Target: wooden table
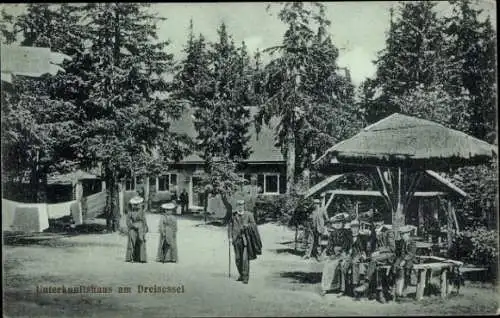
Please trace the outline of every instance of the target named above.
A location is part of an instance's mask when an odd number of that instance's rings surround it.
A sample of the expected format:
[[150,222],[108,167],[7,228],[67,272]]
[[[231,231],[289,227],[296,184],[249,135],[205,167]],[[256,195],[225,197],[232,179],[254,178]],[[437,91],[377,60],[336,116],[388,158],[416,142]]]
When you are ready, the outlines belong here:
[[463,263],[457,261],[441,259],[437,257],[431,257],[433,256],[427,258],[437,260],[437,262],[433,262],[420,264],[415,264],[412,269],[416,271],[418,281],[417,283],[416,300],[422,300],[426,286],[428,285],[433,273],[438,271],[440,275],[440,285],[441,297],[444,298],[448,296],[451,292],[451,287],[448,281],[448,275],[452,272],[460,269]]
[[434,243],[430,243],[426,242],[416,241],[417,254],[420,254],[419,251],[423,251],[429,256],[433,254],[433,248],[435,245]]
[[[433,262],[413,265],[413,270],[415,270],[417,275],[417,284],[416,301],[422,300],[426,286],[429,284],[433,272],[440,272],[440,283],[441,297],[446,298],[451,292],[451,287],[448,281],[449,277],[449,273],[460,269],[463,264],[462,262],[451,260],[433,256],[417,256],[418,259],[423,260],[429,260]],[[404,275],[401,278],[397,279],[395,283],[392,287],[392,293],[394,296],[398,295],[402,295],[403,289],[405,284],[404,279]],[[377,273],[380,269],[384,271],[387,276],[391,268],[391,265],[377,265]]]

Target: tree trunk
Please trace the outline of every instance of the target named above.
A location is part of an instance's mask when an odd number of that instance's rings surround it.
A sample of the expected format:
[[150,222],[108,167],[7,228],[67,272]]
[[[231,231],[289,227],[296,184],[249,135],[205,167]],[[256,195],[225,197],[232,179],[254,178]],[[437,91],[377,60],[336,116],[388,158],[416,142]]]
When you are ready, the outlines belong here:
[[295,229],[295,235],[294,244],[295,242],[294,246],[294,250],[297,251],[298,247],[298,223],[296,220]]
[[286,194],[290,194],[292,190],[294,185],[295,171],[295,133],[292,127],[290,125],[287,129],[286,144],[287,148],[286,161],[286,181],[287,179]]
[[308,190],[310,187],[310,169],[311,168],[307,167],[302,171],[302,177],[303,183],[305,187],[304,191],[305,190]]
[[105,210],[106,220],[106,224],[108,231],[117,231],[117,220],[119,215],[118,194],[118,184],[113,170],[106,164],[105,169],[105,175],[104,177],[108,186],[106,188],[106,205]]
[[224,224],[228,223],[232,215],[233,210],[232,206],[228,200],[226,194],[221,194],[221,198],[224,205],[226,209],[226,214],[224,218]]

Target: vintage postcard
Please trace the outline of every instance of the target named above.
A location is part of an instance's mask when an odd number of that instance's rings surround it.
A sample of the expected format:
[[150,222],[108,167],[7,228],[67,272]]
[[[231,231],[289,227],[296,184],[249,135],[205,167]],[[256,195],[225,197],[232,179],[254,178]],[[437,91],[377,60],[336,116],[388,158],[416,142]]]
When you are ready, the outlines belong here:
[[3,314],[8,317],[159,317],[485,315],[498,313],[498,181],[496,9],[495,1],[452,1],[246,2],[168,3],[40,3],[0,5],[1,79]]

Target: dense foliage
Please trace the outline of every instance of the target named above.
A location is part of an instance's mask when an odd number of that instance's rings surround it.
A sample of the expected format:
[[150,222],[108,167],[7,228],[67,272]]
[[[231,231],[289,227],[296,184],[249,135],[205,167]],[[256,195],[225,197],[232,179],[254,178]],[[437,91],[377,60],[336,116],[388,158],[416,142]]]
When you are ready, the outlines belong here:
[[483,228],[473,229],[462,232],[454,238],[453,244],[450,253],[450,257],[461,260],[469,264],[476,265],[480,267],[486,267],[488,271],[488,277],[494,280],[497,276],[498,262],[498,231],[494,230],[487,230]]
[[[157,22],[164,20],[151,12],[149,5],[132,3],[82,4],[28,4],[24,13],[15,18],[3,11],[0,32],[3,43],[14,43],[19,36],[22,45],[46,47],[73,57],[63,65],[66,72],[34,80],[18,78],[2,91],[2,177],[6,180],[30,183],[34,193],[42,193],[50,173],[101,165],[104,179],[108,182],[108,216],[117,208],[118,183],[130,173],[155,175],[193,150],[206,160],[204,179],[207,192],[229,196],[236,192],[244,180],[237,174],[241,161],[249,157],[248,132],[253,120],[246,106],[257,106],[260,110],[255,121],[258,129],[275,117],[279,120],[276,142],[281,148],[287,163],[287,196],[279,197],[270,209],[280,218],[297,221],[307,208],[300,196],[309,185],[310,163],[332,145],[355,134],[359,129],[396,111],[438,122],[496,144],[496,105],[495,50],[496,36],[490,18],[481,18],[481,13],[470,0],[450,1],[451,11],[444,15],[437,12],[436,3],[427,1],[402,2],[392,13],[385,46],[375,61],[376,75],[360,85],[357,94],[348,71],[337,66],[339,52],[330,35],[325,6],[317,3],[283,3],[276,16],[286,27],[281,44],[261,52],[248,52],[245,43],[235,43],[226,24],[219,24],[215,41],[207,41],[203,34],[195,35],[192,21],[183,57],[178,66],[169,51],[169,43],[160,41],[157,32]],[[497,220],[496,192],[497,166],[493,164],[447,172],[454,182],[471,196],[457,207],[458,217],[469,227],[486,226],[495,228]],[[194,107],[197,136],[192,144],[189,138],[171,132],[169,124],[180,116],[185,106]],[[340,203],[338,209],[351,209],[352,201]],[[355,187],[364,187],[367,180],[354,180]],[[262,53],[270,54],[270,63],[262,63]],[[167,75],[174,75],[173,82],[167,81]],[[31,199],[42,202],[42,196]]]

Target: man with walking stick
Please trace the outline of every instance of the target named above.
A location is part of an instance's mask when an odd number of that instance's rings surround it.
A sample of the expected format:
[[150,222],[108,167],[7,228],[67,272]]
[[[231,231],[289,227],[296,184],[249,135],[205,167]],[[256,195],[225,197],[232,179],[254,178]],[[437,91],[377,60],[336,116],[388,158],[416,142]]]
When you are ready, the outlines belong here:
[[[228,233],[229,241],[234,246],[235,260],[239,275],[238,281],[242,281],[244,284],[248,284],[250,267],[250,260],[256,259],[257,255],[261,254],[262,245],[256,223],[252,213],[244,210],[244,200],[239,200],[237,203],[237,207],[236,212],[232,214],[231,218],[228,225]],[[231,255],[229,247],[229,274],[230,276]]]

